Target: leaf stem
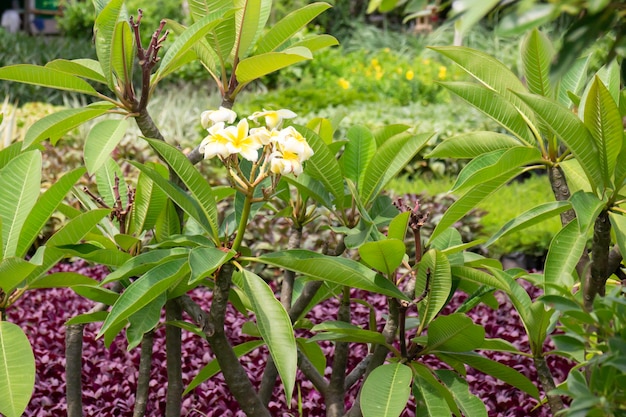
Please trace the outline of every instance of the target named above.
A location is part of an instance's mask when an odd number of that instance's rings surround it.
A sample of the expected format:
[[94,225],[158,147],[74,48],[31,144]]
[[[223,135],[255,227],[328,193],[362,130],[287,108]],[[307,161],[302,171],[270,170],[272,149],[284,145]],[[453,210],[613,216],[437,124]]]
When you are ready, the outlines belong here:
[[245,197],[243,209],[237,232],[231,248],[237,252],[243,240],[244,235],[248,222],[248,220],[251,210],[254,188],[248,190]]

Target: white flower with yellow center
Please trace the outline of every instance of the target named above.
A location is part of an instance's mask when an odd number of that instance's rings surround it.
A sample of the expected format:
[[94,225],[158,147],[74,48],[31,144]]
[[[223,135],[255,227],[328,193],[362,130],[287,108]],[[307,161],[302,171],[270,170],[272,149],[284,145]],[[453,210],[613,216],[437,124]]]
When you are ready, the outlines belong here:
[[261,112],[256,112],[249,116],[249,119],[254,120],[261,118],[265,118],[265,122],[266,126],[269,130],[280,128],[282,124],[283,120],[295,118],[297,115],[290,110],[285,109],[275,110],[265,110],[265,109]]
[[250,129],[249,134],[259,140],[263,146],[269,145],[271,143],[275,143],[280,136],[280,131],[275,129],[269,130],[265,127],[258,128],[254,128]]
[[206,129],[210,127],[219,123],[227,122],[231,124],[236,120],[237,114],[230,109],[225,108],[220,106],[218,110],[212,110],[204,111],[201,115],[201,122],[202,126]]
[[303,172],[302,163],[298,154],[285,150],[277,150],[270,155],[270,169],[272,173],[280,175],[286,175],[292,173],[297,176]]
[[225,133],[229,138],[229,142],[225,145],[231,154],[239,153],[244,158],[254,163],[258,158],[258,151],[263,145],[257,137],[248,135],[249,127],[247,119],[242,119],[237,126],[230,126],[225,129]]
[[199,147],[199,152],[204,154],[204,159],[209,159],[217,155],[223,158],[225,158],[230,155],[230,151],[226,145],[230,142],[230,137],[226,134],[226,130],[223,122],[221,122],[216,124],[208,129],[209,135],[203,139]]
[[278,143],[280,144],[281,148],[293,153],[297,154],[302,162],[310,158],[314,152],[300,132],[297,131],[293,126],[289,126],[281,131],[281,134]]

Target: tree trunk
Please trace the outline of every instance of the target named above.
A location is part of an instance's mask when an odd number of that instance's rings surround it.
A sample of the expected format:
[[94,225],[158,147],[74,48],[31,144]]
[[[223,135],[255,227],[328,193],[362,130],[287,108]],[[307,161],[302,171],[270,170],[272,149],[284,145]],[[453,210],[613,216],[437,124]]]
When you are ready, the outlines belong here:
[[[181,412],[183,385],[182,380],[182,353],[181,330],[178,326],[166,325],[166,350],[167,372],[168,383],[167,392],[165,417],[180,417]],[[165,304],[166,318],[167,321],[182,320],[182,310],[179,304],[174,300],[170,300]]]
[[83,334],[84,324],[74,324],[66,327],[65,343],[66,349],[66,390],[67,412],[67,417],[83,417],[82,400],[82,360]]

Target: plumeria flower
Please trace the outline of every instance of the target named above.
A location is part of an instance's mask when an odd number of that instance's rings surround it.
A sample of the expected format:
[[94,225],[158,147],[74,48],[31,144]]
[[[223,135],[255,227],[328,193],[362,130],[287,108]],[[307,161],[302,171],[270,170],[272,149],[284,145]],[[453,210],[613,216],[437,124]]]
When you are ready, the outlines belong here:
[[237,114],[230,109],[220,106],[218,110],[212,110],[204,111],[201,115],[201,124],[205,129],[216,124],[223,122],[227,122],[232,124],[236,120]]
[[278,139],[280,135],[280,131],[275,129],[269,130],[265,127],[261,127],[259,128],[254,128],[250,129],[249,134],[259,140],[263,146],[269,145],[271,143],[275,143]]
[[231,154],[226,144],[230,142],[230,137],[226,133],[223,122],[221,122],[216,124],[208,129],[209,135],[203,139],[199,147],[199,152],[204,154],[205,159],[209,159],[217,155],[223,158],[225,158]]
[[303,172],[302,163],[299,156],[295,153],[287,151],[275,151],[270,156],[270,169],[272,173],[280,175],[286,175],[292,173],[297,176]]
[[296,153],[300,158],[302,162],[310,158],[314,152],[300,132],[297,131],[293,126],[289,126],[281,131],[280,137],[278,141],[282,148],[290,152]]
[[264,117],[265,119],[266,127],[270,130],[280,128],[284,119],[290,119],[298,116],[290,110],[285,109],[275,110],[265,110],[265,109],[261,112],[256,112],[249,116],[249,119],[254,120]]
[[239,153],[244,158],[255,163],[258,158],[258,151],[263,145],[257,137],[248,135],[249,127],[247,119],[242,119],[237,126],[230,126],[225,129],[225,131],[230,140],[226,145],[231,154]]

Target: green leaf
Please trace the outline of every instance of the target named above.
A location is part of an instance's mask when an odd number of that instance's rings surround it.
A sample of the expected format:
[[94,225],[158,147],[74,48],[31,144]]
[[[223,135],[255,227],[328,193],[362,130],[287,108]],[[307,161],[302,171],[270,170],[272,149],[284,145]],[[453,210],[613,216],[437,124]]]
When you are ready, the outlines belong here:
[[191,164],[184,154],[172,146],[162,141],[151,139],[146,139],[150,144],[177,174],[192,194],[209,223],[214,241],[219,242],[218,233],[218,218],[216,201],[211,186],[198,170]]
[[501,380],[519,389],[537,399],[539,398],[539,393],[537,388],[527,377],[515,370],[498,362],[494,361],[475,353],[440,353],[437,356],[444,360],[451,359],[462,362],[478,370]]
[[25,410],[30,400],[33,391],[35,379],[35,361],[30,342],[20,327],[7,321],[0,321],[0,412],[7,417],[20,417]]
[[587,56],[579,58],[567,72],[563,76],[559,81],[558,98],[559,102],[568,107],[574,104],[568,96],[568,92],[575,94],[579,94],[583,88],[587,77],[587,71],[591,57],[591,53]]
[[484,182],[475,186],[469,190],[460,198],[450,206],[435,228],[430,238],[431,241],[446,229],[451,226],[479,204],[482,201],[506,183],[520,174],[524,170],[520,169],[510,171],[492,178],[484,178]]
[[[571,158],[560,163],[561,168],[562,167],[565,174],[568,187],[571,195],[581,190],[588,192],[592,191],[591,185],[582,167],[577,159]],[[620,165],[618,165],[615,170],[619,169]]]
[[121,20],[116,23],[113,35],[113,41],[111,51],[111,68],[115,73],[120,81],[120,83],[124,85],[132,81],[133,65],[135,55],[134,36],[128,21]]
[[620,253],[626,253],[626,216],[619,214],[613,213],[609,213],[609,217],[612,226],[615,230],[615,234]]
[[313,52],[333,46],[339,45],[338,40],[334,37],[330,35],[326,34],[320,34],[318,35],[312,35],[305,38],[290,45],[292,47],[304,47]]
[[485,405],[480,398],[470,393],[467,381],[453,371],[441,369],[436,371],[436,373],[439,378],[448,388],[465,417],[487,417],[488,415]]
[[75,272],[59,272],[44,276],[42,279],[38,280],[29,286],[30,289],[43,288],[60,288],[71,287],[77,285],[92,286],[100,284],[97,280]]
[[552,91],[549,78],[550,74],[550,66],[555,53],[553,46],[547,37],[536,29],[534,29],[524,38],[521,48],[522,64],[529,91],[532,93],[548,97],[552,97]]
[[118,182],[118,190],[122,205],[122,207],[126,207],[128,203],[127,198],[127,194],[124,189],[124,176],[117,162],[110,156],[106,154],[106,158],[95,174],[97,186],[101,197],[109,207],[114,207],[116,203],[116,194],[115,190],[116,184],[116,177]]
[[[182,395],[186,395],[203,382],[209,379],[220,372],[221,368],[217,360],[213,359],[205,366],[204,366],[192,380],[186,388]],[[245,355],[262,345],[264,341],[258,340],[252,340],[233,347],[234,354],[238,357]]]
[[327,321],[314,326],[311,329],[312,332],[322,332],[309,339],[310,341],[325,340],[342,341],[356,343],[381,344],[386,344],[384,336],[380,333],[376,331],[363,329],[358,326],[342,321]]
[[135,313],[128,318],[130,324],[126,331],[128,343],[127,352],[138,346],[142,342],[144,334],[155,328],[159,322],[161,315],[161,311],[167,299],[165,293],[162,294]]
[[131,284],[121,295],[114,304],[109,315],[103,324],[99,332],[97,337],[101,337],[116,325],[122,322],[161,295],[177,282],[186,271],[187,259],[175,259],[161,263],[147,272],[142,276]]
[[25,255],[56,209],[66,196],[69,191],[77,181],[85,172],[84,168],[80,167],[66,173],[60,178],[47,190],[40,196],[35,205],[28,214],[21,231],[16,252],[16,255],[21,257]]
[[441,85],[461,98],[494,120],[525,144],[532,145],[536,143],[536,139],[529,128],[527,122],[517,109],[516,104],[510,100],[510,98],[502,95],[485,86],[474,83],[466,82],[442,82]]
[[554,101],[541,96],[525,94],[518,94],[521,99],[530,107],[547,126],[554,131],[569,148],[573,154],[580,163],[594,189],[599,185],[604,184],[598,156],[598,149],[591,135],[581,120],[567,108]]
[[395,217],[391,221],[388,228],[387,235],[388,239],[396,239],[404,242],[405,237],[408,229],[408,224],[411,213],[412,212],[407,211],[400,213]]
[[28,149],[48,138],[53,145],[64,135],[68,132],[88,121],[106,113],[115,106],[110,105],[94,107],[88,106],[83,108],[67,109],[48,115],[36,121],[28,130],[25,135],[22,147],[24,149]]
[[244,289],[252,304],[253,310],[256,316],[257,324],[262,337],[267,345],[283,383],[287,403],[291,402],[296,377],[297,365],[297,349],[295,337],[289,316],[282,304],[276,298],[272,290],[263,279],[251,272],[245,270],[241,271],[244,284]]
[[483,344],[485,337],[485,329],[481,326],[474,324],[472,320],[463,314],[457,313],[435,318],[428,327],[427,334],[427,345],[422,353],[439,351],[460,352],[471,351],[478,348]]
[[123,137],[128,127],[128,121],[125,119],[113,119],[102,121],[93,126],[86,139],[84,147],[84,155],[85,165],[90,174],[95,173],[105,162],[109,158],[110,154],[117,146]]
[[97,311],[99,312],[81,314],[74,317],[65,322],[65,325],[68,326],[75,324],[84,324],[98,322],[103,322],[106,318],[108,314],[108,311]]
[[522,230],[544,221],[545,220],[554,217],[571,208],[571,203],[568,201],[556,201],[554,202],[544,203],[525,212],[508,222],[495,234],[494,234],[484,246],[489,246],[500,238],[516,231]]
[[313,156],[306,162],[304,172],[323,183],[327,190],[335,197],[338,209],[343,208],[344,202],[344,184],[343,177],[340,166],[335,156],[321,138],[311,130],[299,127],[298,129],[304,136],[314,152]]
[[45,67],[51,68],[65,72],[72,75],[77,76],[101,83],[106,85],[106,80],[102,72],[102,69],[99,62],[91,59],[77,59],[73,60],[57,59],[47,63]]
[[376,155],[367,166],[363,180],[363,186],[361,190],[361,197],[363,204],[367,207],[372,203],[387,183],[399,173],[427,143],[433,134],[419,134],[417,135],[404,136],[400,135],[392,137],[385,141],[378,149]]
[[17,254],[19,237],[29,213],[36,203],[40,189],[42,159],[40,151],[28,151],[11,160],[0,172],[0,202],[0,220],[2,224],[2,244],[4,257],[10,257]]
[[269,17],[272,2],[269,0],[234,0],[236,12],[235,16],[236,42],[235,57],[241,60],[243,60],[262,32],[265,25]]
[[[431,249],[424,254],[419,264],[418,274],[416,279],[415,292],[416,297],[420,297],[424,292],[428,279],[428,294],[418,305],[420,321],[420,329],[424,329],[442,309],[445,305],[448,299],[452,287],[451,278],[451,268],[447,257],[442,253],[435,249]],[[429,280],[426,276],[430,276]]]
[[318,344],[310,341],[310,339],[306,338],[295,338],[298,345],[298,350],[306,356],[317,371],[322,375],[324,374],[327,364],[326,356],[324,352]]
[[362,388],[360,405],[364,417],[396,417],[400,415],[404,409],[409,398],[412,375],[411,369],[405,365],[396,363],[379,366],[372,371],[365,381]]
[[189,253],[189,263],[191,270],[189,284],[194,284],[211,275],[219,268],[235,256],[236,252],[231,249],[225,250],[212,247],[198,247],[193,249]]
[[471,1],[459,1],[452,10],[453,12],[453,16],[457,17],[458,19],[455,25],[455,29],[462,33],[465,33],[487,15],[492,9],[498,5],[499,1],[497,0],[486,0],[479,3],[475,3]]
[[21,143],[16,142],[1,150],[0,151],[0,170],[4,168],[8,163],[16,157],[21,154]]
[[0,260],[0,275],[2,279],[0,282],[0,286],[5,294],[11,294],[14,289],[38,266],[19,257],[8,257]]
[[395,271],[401,264],[406,252],[406,248],[403,241],[395,239],[387,239],[385,240],[369,242],[365,243],[358,248],[359,255],[364,263],[388,276],[386,277],[391,277]]
[[605,188],[612,188],[612,179],[615,169],[618,156],[622,148],[624,141],[624,129],[621,116],[617,105],[609,92],[600,79],[596,76],[591,86],[585,103],[584,114],[584,123],[591,133],[599,153],[596,157],[599,161]]
[[[129,233],[141,234],[144,231],[150,230],[155,226],[158,216],[163,210],[167,201],[167,196],[146,174],[140,173],[137,179],[137,184],[135,192],[135,200],[133,206],[131,221],[129,227]],[[163,165],[155,164],[157,170],[161,168],[165,171],[163,175],[167,175],[167,170]]]
[[261,77],[299,62],[312,59],[311,51],[304,47],[299,47],[293,47],[280,52],[270,52],[246,58],[239,62],[235,71],[236,77],[241,86]]
[[[212,236],[214,235],[214,228],[205,213],[198,200],[193,199],[180,188],[161,176],[157,171],[147,166],[133,161],[129,162],[148,176],[168,197],[186,213],[196,221],[207,232]],[[186,179],[189,180],[194,181],[193,177]],[[206,190],[197,190],[204,193]],[[209,200],[204,202],[210,204]],[[199,176],[199,171],[195,171]],[[209,187],[207,182],[207,187]]]
[[221,22],[221,19],[230,7],[222,7],[215,7],[212,12],[205,15],[182,32],[176,39],[168,49],[160,64],[156,77],[160,79],[166,74],[170,72],[171,69],[183,55],[189,51]]
[[553,238],[546,258],[543,287],[546,294],[554,293],[554,287],[564,287],[570,290],[576,281],[572,275],[572,273],[586,245],[587,239],[587,233],[579,230],[577,222],[572,221],[560,230]]
[[350,259],[323,255],[315,252],[304,250],[289,250],[270,253],[254,259],[256,261],[280,267],[309,276],[315,279],[327,281],[350,287],[359,288],[364,290],[382,294],[401,299],[407,299],[401,291],[390,281],[361,264]]
[[[95,302],[100,303],[107,305],[113,305],[119,298],[119,293],[109,290],[105,288],[94,286],[92,282],[87,285],[76,285],[72,286],[72,290],[77,294],[84,298],[91,300]],[[36,281],[38,282],[42,280]]]
[[474,158],[490,152],[519,146],[523,143],[511,136],[495,132],[481,131],[470,132],[451,137],[441,142],[435,149],[425,156],[427,158]]
[[258,41],[255,53],[260,54],[277,50],[283,44],[297,33],[310,22],[326,10],[331,7],[328,3],[317,2],[307,5],[288,14],[278,22]]
[[578,225],[580,231],[585,232],[590,231],[598,215],[605,206],[605,202],[592,193],[579,191],[572,195],[570,199],[572,206],[576,213],[576,217]]
[[416,417],[450,416],[453,412],[455,416],[460,417],[461,413],[452,396],[451,392],[434,377],[431,370],[418,362],[413,362],[411,365],[416,373],[413,385],[413,393],[415,397],[416,407]]
[[189,250],[185,248],[172,248],[168,249],[154,249],[131,258],[126,263],[116,270],[110,273],[101,283],[101,285],[127,278],[140,275],[155,267],[159,264],[171,261],[175,259],[180,259],[188,257]]
[[115,29],[118,21],[124,20],[126,13],[125,5],[123,0],[110,0],[101,12],[97,16],[94,25],[94,34],[97,56],[102,68],[103,73],[111,90],[115,92],[115,86],[113,78],[113,60],[112,53],[115,36]]
[[18,82],[35,85],[67,91],[82,93],[94,96],[101,96],[89,83],[82,79],[56,69],[34,65],[26,64],[20,64],[0,68],[0,80],[5,80]]
[[352,126],[347,133],[347,137],[349,141],[346,145],[340,161],[344,176],[349,179],[357,185],[359,192],[362,192],[363,181],[366,169],[376,152],[376,143],[372,132],[367,128],[363,126]]

